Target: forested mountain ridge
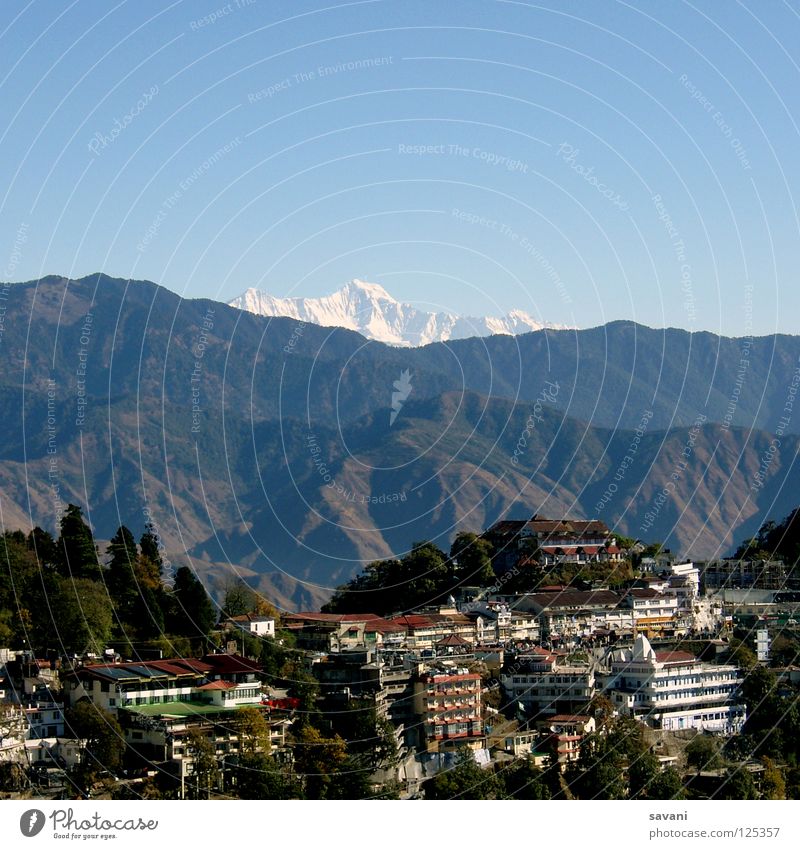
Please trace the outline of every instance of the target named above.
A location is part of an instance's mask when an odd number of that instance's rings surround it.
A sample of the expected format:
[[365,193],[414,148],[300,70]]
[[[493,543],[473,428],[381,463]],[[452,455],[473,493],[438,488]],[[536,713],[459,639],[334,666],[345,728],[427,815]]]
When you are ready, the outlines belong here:
[[[370,560],[403,553],[416,540],[431,539],[446,547],[457,529],[479,530],[499,517],[544,512],[597,516],[627,535],[661,540],[697,558],[729,551],[738,537],[755,532],[765,517],[791,510],[800,415],[783,425],[780,448],[770,449],[796,376],[800,339],[788,335],[738,340],[616,322],[586,331],[541,331],[516,337],[495,336],[400,349],[368,341],[351,331],[254,316],[213,301],[183,299],[156,284],[94,276],[77,281],[56,277],[10,286],[0,348],[5,364],[0,383],[6,422],[0,445],[0,503],[4,528],[28,530],[36,524],[53,531],[67,502],[81,504],[98,537],[107,540],[120,524],[138,527],[151,516],[175,563],[192,563],[214,584],[234,568],[284,606],[311,607]],[[742,373],[741,351],[747,346],[749,364]],[[403,393],[394,385],[407,372]]]

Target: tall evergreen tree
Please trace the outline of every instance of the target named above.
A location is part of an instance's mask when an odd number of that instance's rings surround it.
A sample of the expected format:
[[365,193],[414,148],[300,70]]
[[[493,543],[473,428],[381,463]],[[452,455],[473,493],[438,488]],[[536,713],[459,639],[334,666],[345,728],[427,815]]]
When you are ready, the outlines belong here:
[[59,557],[58,548],[56,542],[50,533],[37,526],[28,534],[28,547],[35,552],[37,558],[42,567],[50,569],[58,569]]
[[136,574],[136,564],[138,557],[138,551],[132,534],[126,526],[120,526],[112,538],[107,550],[110,560],[108,565],[107,586],[113,604],[118,617],[122,622],[131,622],[139,595]]
[[161,556],[159,544],[159,537],[152,522],[148,522],[145,527],[145,530],[140,540],[140,547],[142,555],[158,567],[159,573],[163,567],[163,560]]
[[174,587],[171,597],[172,603],[169,620],[169,630],[177,635],[191,637],[206,636],[216,622],[216,612],[213,604],[201,583],[189,567],[183,566],[176,571]]
[[[156,637],[163,633],[166,597],[161,584],[159,567],[143,552],[139,553],[132,534],[126,526],[121,526],[114,535],[107,550],[110,557],[107,585],[118,619],[126,636],[134,634],[144,639]],[[145,547],[152,551],[148,546],[149,541],[147,533],[141,538],[147,541]]]
[[91,530],[84,520],[79,506],[69,503],[60,522],[60,536],[58,542],[58,550],[60,571],[65,577],[97,579],[101,576],[102,570],[98,557],[97,550]]

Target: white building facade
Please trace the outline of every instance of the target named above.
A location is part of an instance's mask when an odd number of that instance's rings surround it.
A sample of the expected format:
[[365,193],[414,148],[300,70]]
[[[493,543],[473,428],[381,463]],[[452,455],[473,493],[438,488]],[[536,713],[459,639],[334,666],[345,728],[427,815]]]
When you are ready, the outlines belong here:
[[607,693],[618,713],[639,718],[652,727],[673,731],[692,729],[730,735],[740,732],[746,718],[746,710],[738,695],[742,674],[736,666],[704,663],[686,652],[655,652],[645,635],[639,635],[632,649],[611,652],[606,684]]

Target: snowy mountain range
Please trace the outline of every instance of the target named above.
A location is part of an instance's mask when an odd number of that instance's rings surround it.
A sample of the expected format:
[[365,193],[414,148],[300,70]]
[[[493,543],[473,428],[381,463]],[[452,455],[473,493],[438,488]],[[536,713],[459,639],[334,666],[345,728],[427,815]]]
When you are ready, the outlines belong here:
[[252,287],[230,302],[230,306],[263,316],[291,317],[301,321],[327,327],[341,327],[357,331],[369,339],[396,346],[413,347],[441,341],[498,334],[515,335],[557,326],[540,322],[524,312],[515,309],[503,317],[466,317],[447,312],[427,312],[407,303],[398,302],[380,285],[354,279],[332,294],[318,298],[278,298]]

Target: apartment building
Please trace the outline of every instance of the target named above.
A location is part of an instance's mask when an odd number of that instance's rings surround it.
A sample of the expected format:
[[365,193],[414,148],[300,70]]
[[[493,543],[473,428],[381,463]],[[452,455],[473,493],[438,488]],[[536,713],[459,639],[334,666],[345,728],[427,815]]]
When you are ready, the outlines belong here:
[[0,704],[0,762],[14,762],[24,765],[41,765],[67,768],[75,766],[79,761],[82,742],[73,738],[65,737],[65,726],[62,704],[52,701],[19,704],[7,702]]
[[599,629],[619,633],[628,633],[632,631],[634,618],[632,609],[625,606],[622,598],[618,593],[606,590],[581,591],[570,588],[560,588],[554,591],[540,592],[518,596],[515,609],[534,614],[538,619],[542,640],[551,641],[590,637]]
[[390,621],[404,629],[406,633],[406,645],[409,650],[418,652],[434,649],[437,643],[452,635],[458,636],[471,647],[480,641],[485,627],[485,621],[482,615],[468,615],[459,611],[454,607],[440,607],[435,610],[392,617]]
[[[179,774],[190,775],[193,756],[188,737],[192,732],[198,733],[210,741],[218,759],[236,755],[240,752],[240,732],[237,714],[240,707],[253,707],[268,716],[269,708],[258,700],[231,705],[217,700],[208,702],[177,702],[167,705],[150,704],[120,709],[118,716],[129,751],[139,756],[144,764],[173,762],[179,765]],[[270,726],[270,739],[281,745],[281,740],[285,741],[285,727],[278,727],[274,732]],[[283,726],[287,720],[281,720],[278,725]]]
[[569,662],[565,656],[538,648],[529,653],[521,654],[507,661],[500,678],[507,700],[517,702],[529,718],[566,714],[574,715],[589,702],[595,693],[596,677],[594,665],[590,662],[582,663]]
[[518,610],[512,610],[509,637],[510,642],[521,642],[538,643],[541,638],[541,627],[538,616],[529,612]]
[[63,705],[49,700],[26,703],[23,707],[28,728],[28,739],[35,739],[64,737],[65,731]]
[[676,595],[668,595],[654,588],[634,588],[626,591],[619,606],[631,610],[634,633],[642,633],[650,637],[657,635],[673,636],[681,631],[681,625],[678,620],[678,603]]
[[422,673],[414,684],[414,703],[420,731],[419,736],[420,747],[430,752],[441,752],[465,745],[475,749],[484,745],[483,725],[481,718],[481,676],[470,672],[465,668],[443,666]]
[[596,730],[595,719],[589,716],[585,715],[558,714],[549,718],[546,726],[549,733],[548,742],[557,761],[562,764],[576,761],[580,755],[580,748],[582,741]]

